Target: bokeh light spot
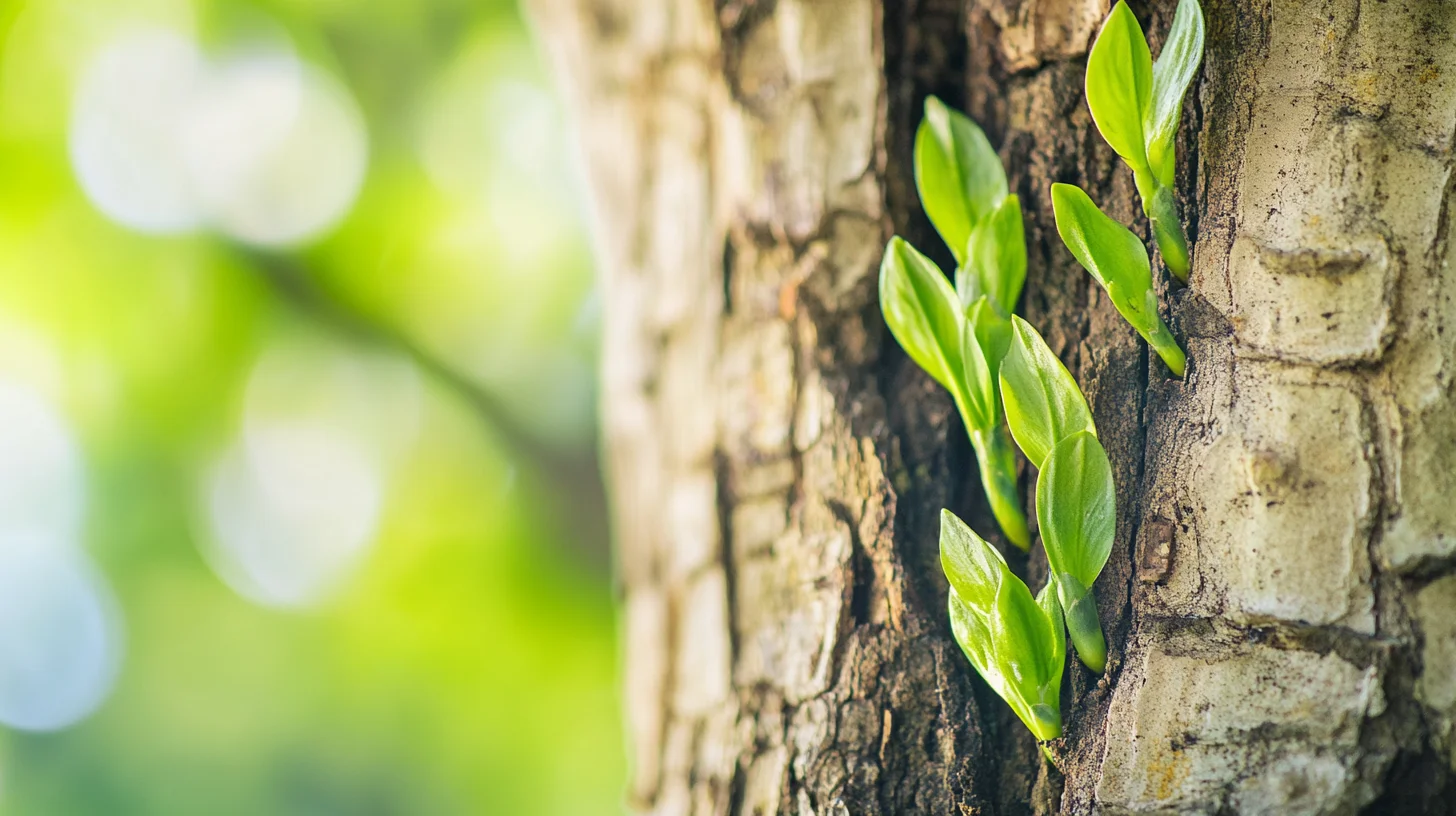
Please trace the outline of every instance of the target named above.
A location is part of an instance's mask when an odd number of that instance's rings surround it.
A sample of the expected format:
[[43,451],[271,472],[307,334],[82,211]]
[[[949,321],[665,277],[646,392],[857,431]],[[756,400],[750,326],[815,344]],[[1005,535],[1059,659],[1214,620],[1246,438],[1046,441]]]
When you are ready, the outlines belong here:
[[53,534],[9,531],[0,534],[0,723],[22,730],[49,731],[64,728],[87,716],[107,697],[116,677],[121,651],[118,617],[112,596],[83,553]]
[[348,435],[326,425],[302,422],[290,424],[253,425],[214,468],[208,481],[206,502],[211,531],[207,552],[217,573],[238,593],[267,606],[294,608],[313,605],[328,595],[361,559],[374,539],[384,494],[384,475],[372,455]]

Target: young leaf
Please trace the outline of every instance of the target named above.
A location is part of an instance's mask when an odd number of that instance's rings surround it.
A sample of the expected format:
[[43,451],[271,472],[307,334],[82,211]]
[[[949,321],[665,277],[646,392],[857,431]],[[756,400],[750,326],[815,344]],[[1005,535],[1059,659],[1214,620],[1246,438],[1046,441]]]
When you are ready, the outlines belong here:
[[[1104,288],[1117,311],[1149,342],[1175,375],[1182,377],[1186,366],[1185,355],[1163,323],[1157,311],[1157,299],[1152,287],[1151,269],[1146,249],[1138,238],[1124,227],[1103,213],[1079,187],[1065,184],[1052,184],[1052,198],[1056,224],[1063,241],[1079,262]],[[1166,189],[1159,189],[1159,196],[1167,193]]]
[[1053,739],[1060,735],[1059,688],[1066,654],[1056,652],[1053,628],[1061,625],[1061,621],[1051,621],[1020,579],[1003,581],[996,598],[996,614],[990,618],[992,643],[1001,674],[1007,678],[1015,689],[1019,705],[1012,705],[1039,740]]
[[1086,97],[1091,114],[1105,140],[1135,171],[1146,170],[1148,163],[1144,127],[1145,114],[1149,107],[1152,93],[1152,60],[1146,40],[1136,18],[1123,0],[1118,0],[1089,52],[1086,73]]
[[960,264],[964,264],[971,229],[996,207],[1007,194],[1007,183],[1001,161],[981,129],[965,115],[951,109],[932,95],[925,102],[925,114],[917,131],[914,156],[916,182],[922,205],[927,215]]
[[1015,701],[1017,696],[1014,688],[1008,678],[1002,674],[999,664],[994,658],[991,640],[990,610],[982,612],[969,605],[952,588],[948,595],[948,608],[953,636],[969,661],[990,687],[1021,716],[1021,711]]
[[1037,595],[1036,602],[1042,609],[1050,625],[1053,650],[1054,654],[1065,654],[1065,629],[1062,610],[1055,587],[1055,581],[1049,581]]
[[[973,227],[969,239],[965,264],[979,280],[979,294],[986,294],[1001,315],[1008,316],[1014,308],[1025,281],[1027,260],[1022,214],[1018,195],[1011,194],[1005,197],[997,208]],[[969,305],[975,300],[970,291],[960,291],[963,302]]]
[[888,327],[910,357],[959,401],[961,397],[960,379],[962,375],[961,336],[963,320],[955,293],[941,271],[928,259],[897,235],[889,242],[882,262],[879,285],[880,305]]
[[948,510],[941,509],[940,552],[942,568],[951,587],[962,600],[982,615],[991,613],[999,587],[1008,568],[1000,552],[985,541],[960,519]]
[[1047,458],[1038,476],[1036,495],[1037,515],[1051,573],[1055,576],[1066,574],[1073,576],[1085,587],[1092,586],[1110,555],[1115,533],[1115,490],[1110,462],[1100,441],[1092,433],[1078,432],[1060,441]]
[[999,392],[999,372],[1002,361],[1009,350],[1012,339],[1012,325],[1010,320],[998,313],[985,296],[974,302],[968,312],[968,318],[973,332],[991,369],[993,379],[996,383]]
[[1200,65],[1204,48],[1204,19],[1198,0],[1180,0],[1168,36],[1152,69],[1151,101],[1144,124],[1149,163],[1163,187],[1171,187],[1174,182],[1174,139],[1181,114],[1182,101]]
[[1055,445],[1072,434],[1083,431],[1095,434],[1095,426],[1084,397],[1075,381],[1036,330],[1018,316],[1012,316],[1014,341],[1001,366],[1000,381],[1007,421],[1013,436],[1030,462],[1040,469]]
[[[1051,189],[1055,221],[1062,240],[1083,267],[1106,289],[1114,284],[1135,309],[1141,309],[1142,292],[1152,287],[1151,269],[1147,251],[1140,239],[1125,227],[1102,212],[1079,186],[1057,183]],[[1124,305],[1115,300],[1114,304],[1122,311]]]
[[996,371],[987,358],[971,326],[964,323],[961,329],[961,357],[963,365],[962,385],[965,403],[964,421],[969,432],[988,430],[999,421],[1000,407],[997,400]]
[[1034,600],[1024,583],[1010,571],[998,553],[948,511],[942,511],[942,559],[952,586],[948,596],[948,610],[953,633],[967,658],[996,693],[1006,701],[1039,740],[1055,739],[1061,732],[1059,693],[1065,661],[1065,641],[1056,597],[1044,593]]

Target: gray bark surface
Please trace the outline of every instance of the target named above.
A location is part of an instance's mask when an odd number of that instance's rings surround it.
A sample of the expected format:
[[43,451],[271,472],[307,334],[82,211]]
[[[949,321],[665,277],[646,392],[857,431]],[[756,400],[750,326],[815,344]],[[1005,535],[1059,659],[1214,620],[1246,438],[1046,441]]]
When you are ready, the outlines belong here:
[[[588,173],[604,291],[603,424],[623,601],[624,689],[632,750],[631,807],[650,814],[1269,813],[1448,813],[1456,809],[1456,405],[1453,401],[1452,145],[1456,135],[1456,4],[1425,0],[1207,0],[1208,56],[1185,109],[1177,180],[1193,247],[1192,286],[1164,291],[1166,317],[1190,352],[1189,378],[1172,381],[1056,239],[1047,185],[1079,182],[1109,212],[1147,236],[1130,175],[1096,133],[1081,94],[1086,50],[1109,6],[1098,0],[532,0],[533,19],[563,86]],[[914,196],[910,143],[927,92],[969,111],[997,143],[1025,207],[1031,267],[1020,312],[1041,329],[1086,390],[1118,479],[1118,546],[1096,587],[1111,653],[1105,678],[1070,664],[1055,771],[1006,707],[983,686],[950,637],[937,552],[937,511],[948,505],[984,534],[994,531],[951,400],[896,347],[879,318],[875,281],[883,242],[896,231],[948,263]],[[1133,3],[1156,52],[1175,4]],[[1039,588],[1047,568],[1037,547],[1011,564]]]

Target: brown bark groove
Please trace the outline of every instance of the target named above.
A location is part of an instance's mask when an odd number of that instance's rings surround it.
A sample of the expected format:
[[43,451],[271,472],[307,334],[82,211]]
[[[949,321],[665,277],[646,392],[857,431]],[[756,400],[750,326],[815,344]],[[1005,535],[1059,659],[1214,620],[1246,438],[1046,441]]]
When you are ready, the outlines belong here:
[[[1193,361],[1186,381],[1172,381],[1057,240],[1047,188],[1052,181],[1078,182],[1110,213],[1147,235],[1130,175],[1096,133],[1081,94],[1086,50],[1109,6],[1102,0],[532,0],[537,30],[561,79],[585,159],[604,287],[603,424],[623,603],[624,685],[633,751],[632,808],[656,814],[1227,813],[1442,813],[1451,809],[1456,673],[1456,455],[1449,220],[1456,118],[1456,5],[1433,0],[1205,2],[1209,53],[1184,113],[1177,182],[1194,249],[1192,286],[1163,291],[1167,316]],[[978,679],[949,636],[936,539],[938,510],[948,505],[985,533],[993,529],[951,401],[897,349],[879,317],[874,284],[883,243],[895,231],[947,262],[915,199],[911,140],[928,92],[965,109],[986,127],[1025,206],[1030,275],[1020,311],[1044,333],[1086,390],[1118,481],[1118,547],[1096,586],[1112,659],[1103,679],[1071,664],[1057,772],[1042,764],[1030,736]],[[1156,52],[1175,3],[1133,3]],[[1039,587],[1046,565],[1037,548],[1012,564]]]

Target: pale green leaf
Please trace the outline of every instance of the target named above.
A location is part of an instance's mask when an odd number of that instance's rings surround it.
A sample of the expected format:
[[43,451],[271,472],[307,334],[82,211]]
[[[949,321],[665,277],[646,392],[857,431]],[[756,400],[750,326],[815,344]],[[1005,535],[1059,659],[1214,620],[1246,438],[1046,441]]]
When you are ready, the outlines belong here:
[[1152,64],[1151,55],[1140,25],[1124,1],[1119,0],[1105,22],[1088,56],[1086,72],[1086,97],[1091,114],[1105,140],[1135,171],[1148,167],[1143,119],[1151,101],[1152,85]]
[[1164,187],[1171,187],[1174,180],[1174,139],[1180,119],[1183,99],[1198,71],[1204,51],[1204,19],[1198,0],[1180,0],[1168,36],[1152,69],[1151,100],[1144,123],[1149,163]]
[[968,318],[973,332],[988,363],[999,393],[999,372],[1001,364],[1012,342],[1012,325],[1009,319],[998,313],[987,298],[983,296],[972,305],[968,312]]
[[999,665],[992,655],[990,612],[980,612],[968,604],[952,589],[948,594],[948,609],[953,636],[971,664],[997,695],[1017,710],[1016,691],[1002,673]]
[[879,285],[880,305],[889,329],[910,357],[933,378],[959,400],[961,392],[959,382],[962,375],[961,333],[964,322],[958,300],[948,281],[936,265],[897,235],[889,242],[882,262]]
[[961,331],[963,374],[961,382],[965,399],[965,411],[963,418],[968,431],[986,431],[996,424],[1000,416],[997,394],[996,371],[988,360],[972,328],[966,324]]
[[[989,294],[1001,315],[1010,315],[1020,295],[1026,276],[1027,257],[1021,208],[1018,196],[1013,194],[1005,197],[997,208],[973,227],[968,243],[966,265],[975,271],[980,284],[978,292],[972,294]],[[962,301],[967,304],[973,303],[976,298],[966,291],[961,291]]]
[[1049,627],[1054,661],[1060,663],[1064,660],[1066,649],[1066,633],[1062,610],[1056,586],[1054,581],[1048,581],[1036,598],[1037,603],[1046,617]]
[[1013,316],[1013,341],[1000,369],[1001,390],[1008,424],[1013,436],[1030,462],[1040,468],[1053,447],[1068,436],[1081,431],[1095,433],[1095,425],[1082,392],[1071,375],[1033,327],[1017,316]]
[[1016,698],[1007,700],[1038,739],[1052,739],[1060,735],[1059,688],[1065,660],[1064,652],[1058,653],[1048,616],[1021,580],[1013,577],[1003,582],[997,595],[995,615],[990,617],[992,657]]
[[1059,183],[1052,185],[1051,194],[1057,229],[1064,243],[1078,261],[1108,292],[1116,308],[1139,330],[1147,331],[1148,317],[1142,314],[1145,301],[1144,293],[1152,289],[1151,265],[1147,251],[1141,240],[1125,227],[1102,212],[1080,187]]
[[952,589],[969,605],[973,607],[981,614],[989,614],[994,604],[997,591],[1008,569],[1001,554],[949,510],[941,509],[940,552],[942,567]]
[[1091,587],[1108,559],[1114,542],[1116,515],[1115,489],[1111,466],[1104,448],[1094,435],[1083,432],[1071,435],[1059,442],[1048,457],[1038,477],[1036,492],[1036,508],[1042,538],[1051,571],[1054,575],[1070,574],[1085,587]]
[[932,96],[926,99],[924,117],[917,131],[914,156],[917,189],[925,212],[960,264],[964,263],[971,229],[1007,197],[1007,184],[1004,169],[984,133],[972,120]]

